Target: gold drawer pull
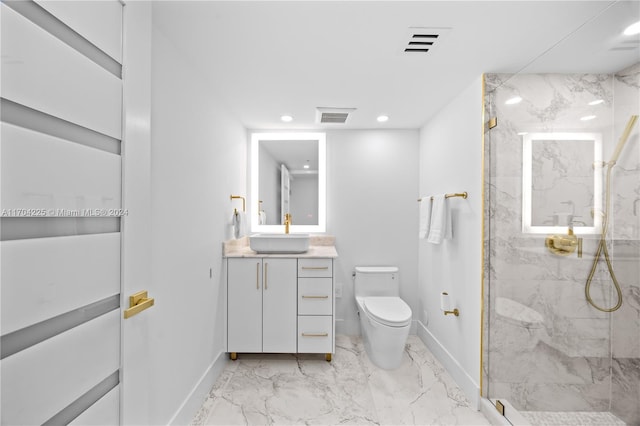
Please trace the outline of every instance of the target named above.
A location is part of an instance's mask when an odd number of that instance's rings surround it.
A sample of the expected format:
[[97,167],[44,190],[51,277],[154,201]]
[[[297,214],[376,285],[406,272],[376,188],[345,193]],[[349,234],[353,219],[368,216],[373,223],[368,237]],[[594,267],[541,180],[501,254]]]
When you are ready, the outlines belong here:
[[328,270],[329,268],[328,266],[322,267],[306,267],[304,266],[300,268],[304,270]]
[[310,295],[312,296],[302,295],[302,298],[305,299],[305,298],[310,299],[328,299],[329,296],[325,295],[326,296]]
[[328,333],[304,333],[303,331],[302,336],[305,337],[328,337]]

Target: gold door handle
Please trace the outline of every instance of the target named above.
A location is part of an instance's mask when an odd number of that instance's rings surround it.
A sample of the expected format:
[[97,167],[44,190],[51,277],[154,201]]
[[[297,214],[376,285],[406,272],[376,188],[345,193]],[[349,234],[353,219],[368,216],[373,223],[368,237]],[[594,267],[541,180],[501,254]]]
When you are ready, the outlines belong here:
[[328,333],[302,333],[302,336],[305,337],[328,337]]
[[260,267],[260,263],[257,263],[256,266],[256,289],[260,290],[259,289],[259,279]]
[[325,295],[325,296],[310,295],[312,296],[303,295],[301,296],[304,300],[305,298],[310,299],[326,299],[330,296]]
[[134,294],[129,297],[129,308],[124,311],[124,318],[126,319],[131,317],[153,306],[154,304],[154,298],[148,298],[148,291],[141,291]]
[[300,268],[304,270],[328,270],[328,268],[327,266],[323,267],[304,267],[304,266]]

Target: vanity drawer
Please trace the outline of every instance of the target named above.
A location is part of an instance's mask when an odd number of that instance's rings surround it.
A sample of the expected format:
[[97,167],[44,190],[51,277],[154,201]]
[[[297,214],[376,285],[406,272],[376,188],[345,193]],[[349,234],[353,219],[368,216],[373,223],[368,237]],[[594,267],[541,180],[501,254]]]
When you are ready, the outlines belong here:
[[323,259],[310,258],[306,259],[298,259],[298,277],[332,277],[332,259]]
[[333,303],[332,296],[332,278],[298,278],[298,315],[331,315]]
[[298,316],[298,353],[333,353],[333,316]]

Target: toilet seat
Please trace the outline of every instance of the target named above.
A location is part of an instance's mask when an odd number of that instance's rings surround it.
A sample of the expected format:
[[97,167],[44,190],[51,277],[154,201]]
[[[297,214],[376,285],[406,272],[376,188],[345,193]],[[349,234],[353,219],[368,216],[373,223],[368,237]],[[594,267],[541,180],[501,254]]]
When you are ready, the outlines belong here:
[[366,297],[363,301],[363,307],[367,314],[380,323],[392,327],[402,327],[408,325],[411,319],[412,314],[411,309],[400,297]]

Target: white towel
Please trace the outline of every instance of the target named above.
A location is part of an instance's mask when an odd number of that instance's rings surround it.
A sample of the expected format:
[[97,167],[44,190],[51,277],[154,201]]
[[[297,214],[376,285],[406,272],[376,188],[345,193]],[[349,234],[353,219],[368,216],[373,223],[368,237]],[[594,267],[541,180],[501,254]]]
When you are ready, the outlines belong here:
[[431,220],[429,234],[427,241],[434,244],[440,244],[443,239],[450,239],[452,236],[451,218],[447,199],[444,193],[439,195],[433,196]]
[[238,214],[236,210],[232,215],[229,222],[229,238],[232,239],[237,239],[237,233],[238,227],[237,218]]
[[245,212],[239,212],[234,215],[235,235],[236,239],[240,238],[246,235],[247,229],[247,221]]
[[428,237],[429,232],[431,217],[432,203],[430,197],[426,196],[421,198],[419,205],[419,239],[424,239]]

